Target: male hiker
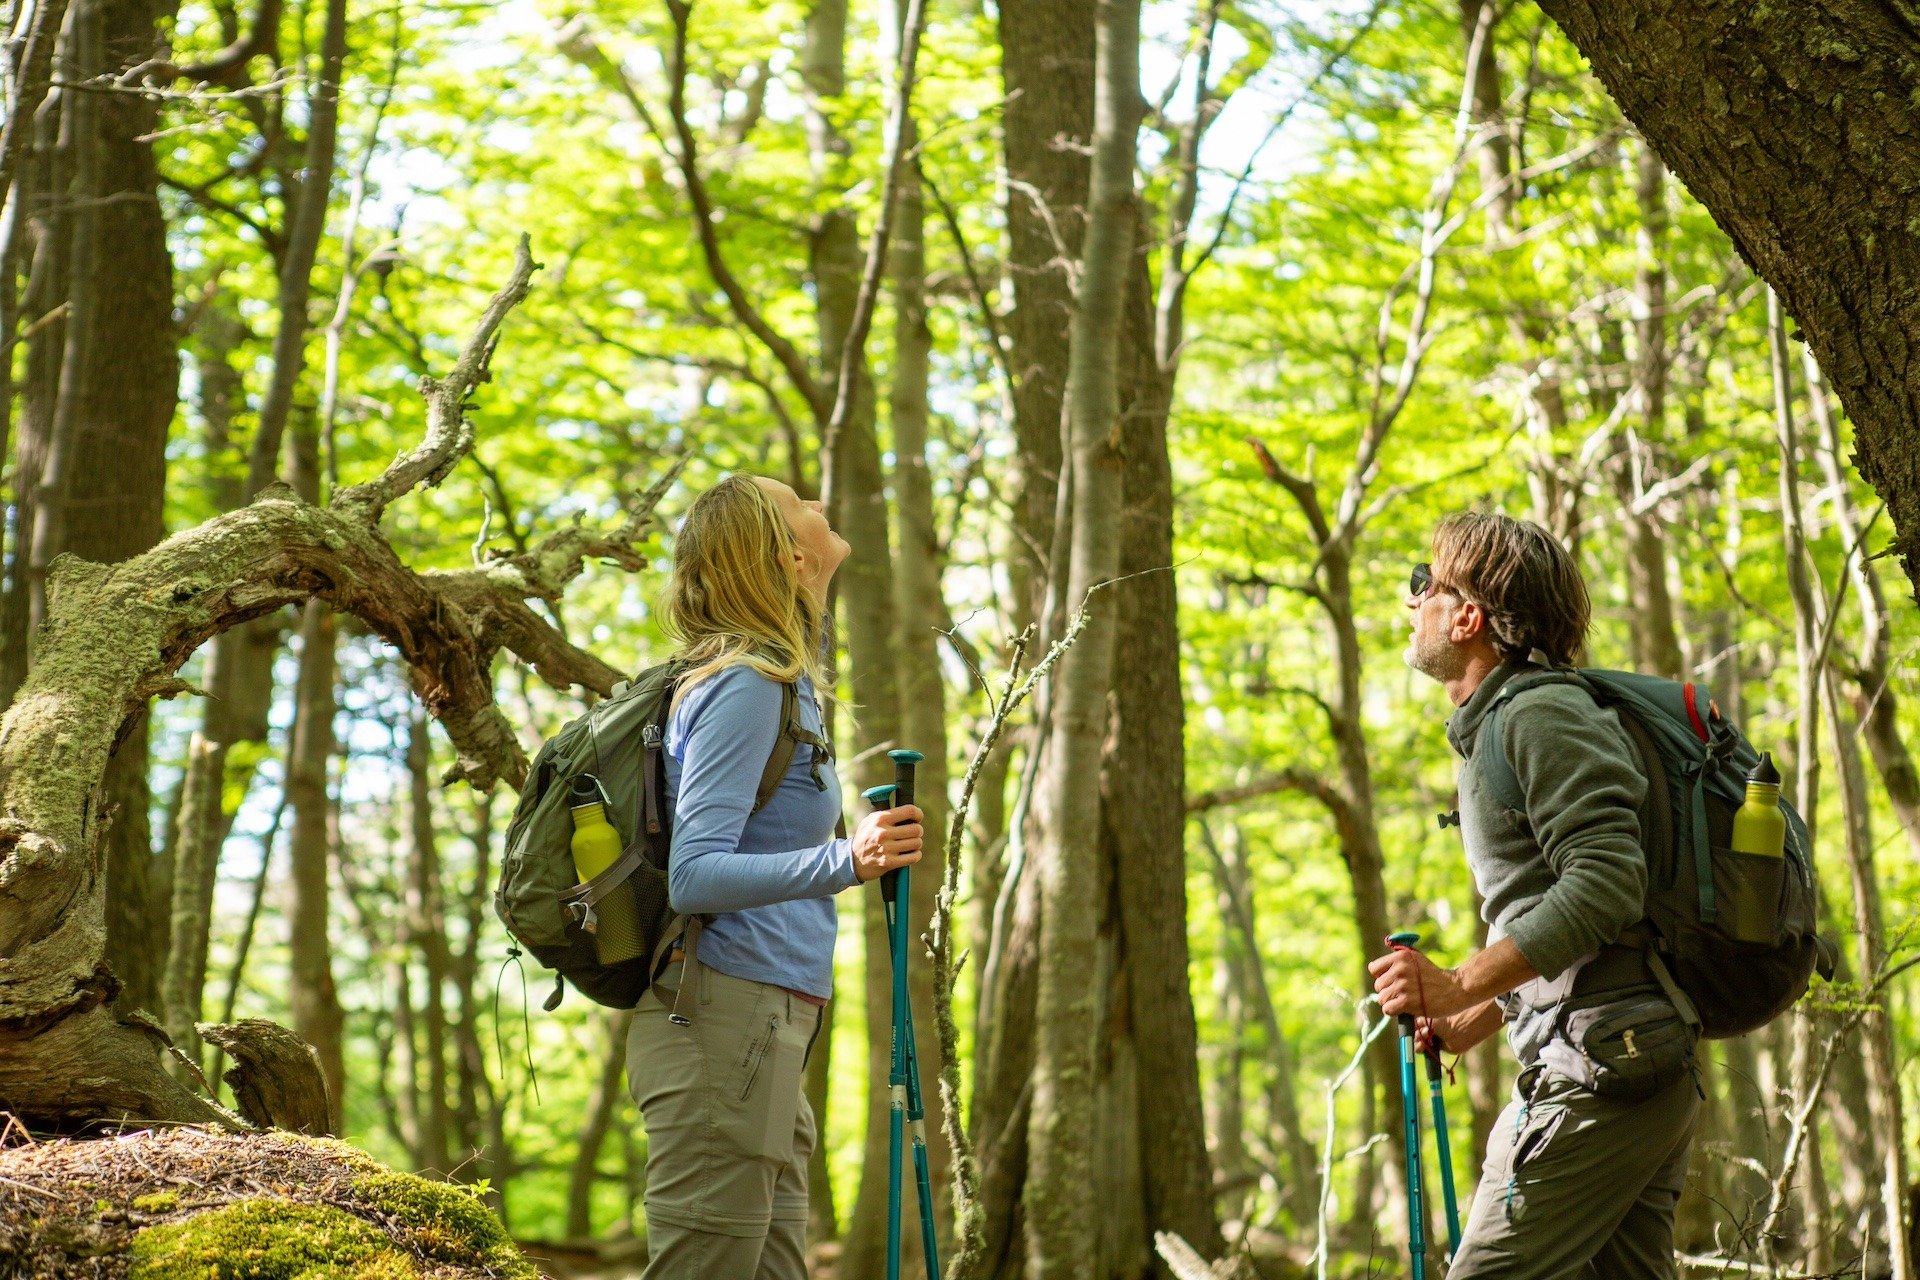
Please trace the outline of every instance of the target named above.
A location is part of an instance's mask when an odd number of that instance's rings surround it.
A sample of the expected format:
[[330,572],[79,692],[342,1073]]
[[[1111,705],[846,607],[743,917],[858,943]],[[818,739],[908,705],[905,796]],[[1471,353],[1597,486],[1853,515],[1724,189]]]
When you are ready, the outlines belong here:
[[[1431,563],[1415,567],[1407,604],[1413,616],[1407,663],[1442,684],[1456,708],[1445,728],[1459,763],[1459,829],[1490,927],[1488,947],[1450,971],[1414,951],[1394,951],[1369,965],[1385,1013],[1420,1015],[1419,1034],[1452,1052],[1464,1052],[1504,1024],[1521,1069],[1512,1100],[1496,1126],[1449,1280],[1554,1280],[1567,1275],[1619,1280],[1674,1276],[1673,1226],[1698,1104],[1692,1068],[1693,1036],[1649,967],[1644,949],[1619,940],[1643,918],[1646,869],[1639,812],[1649,785],[1640,757],[1619,718],[1575,684],[1547,683],[1504,698],[1496,724],[1501,743],[1476,741],[1504,684],[1536,666],[1572,664],[1589,622],[1589,596],[1574,560],[1543,528],[1503,516],[1471,513],[1447,517],[1432,535]],[[1499,803],[1470,762],[1476,751],[1502,748],[1525,797],[1524,813]],[[1619,1062],[1641,1073],[1628,1083],[1594,1071],[1599,1036],[1626,1047]]]

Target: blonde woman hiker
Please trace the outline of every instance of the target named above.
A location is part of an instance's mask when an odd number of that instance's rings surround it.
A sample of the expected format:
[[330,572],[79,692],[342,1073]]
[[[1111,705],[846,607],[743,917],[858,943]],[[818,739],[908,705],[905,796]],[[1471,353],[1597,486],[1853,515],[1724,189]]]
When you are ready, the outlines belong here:
[[[665,736],[667,792],[674,816],[668,876],[672,908],[688,917],[688,930],[669,943],[668,963],[635,1010],[628,1046],[628,1082],[649,1136],[645,1199],[650,1257],[645,1280],[804,1280],[808,1162],[818,1134],[803,1091],[804,1066],[832,988],[837,892],[920,860],[922,811],[909,805],[866,815],[850,840],[835,837],[842,801],[820,710],[828,582],[850,551],[814,503],[777,481],[735,474],[721,480],[693,502],[678,535],[664,617],[688,671],[676,688]],[[801,744],[763,804],[756,805],[775,738],[790,730]],[[792,731],[781,723],[788,706],[798,715]]]

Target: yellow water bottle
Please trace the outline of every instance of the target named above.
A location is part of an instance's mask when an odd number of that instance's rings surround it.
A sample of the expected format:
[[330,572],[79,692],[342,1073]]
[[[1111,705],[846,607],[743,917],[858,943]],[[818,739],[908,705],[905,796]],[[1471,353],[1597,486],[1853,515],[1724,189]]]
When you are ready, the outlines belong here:
[[1763,753],[1758,764],[1747,774],[1746,799],[1734,815],[1730,846],[1736,857],[1731,925],[1734,936],[1742,941],[1773,942],[1773,917],[1783,873],[1787,821],[1779,802],[1781,779],[1769,753]]
[[[569,805],[575,829],[569,845],[579,880],[583,885],[610,867],[623,855],[620,836],[607,820],[598,781],[590,774],[575,778],[569,793]],[[618,883],[589,910],[587,926],[594,936],[596,953],[601,963],[609,966],[640,956],[642,947],[637,908],[630,883]]]

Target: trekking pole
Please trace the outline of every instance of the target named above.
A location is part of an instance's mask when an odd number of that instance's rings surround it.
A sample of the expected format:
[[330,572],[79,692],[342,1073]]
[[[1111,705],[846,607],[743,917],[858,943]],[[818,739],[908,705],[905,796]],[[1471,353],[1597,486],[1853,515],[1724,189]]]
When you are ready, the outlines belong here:
[[[893,972],[893,1027],[890,1068],[889,1156],[887,1262],[887,1280],[898,1280],[901,1260],[901,1214],[903,1149],[910,1137],[923,1250],[929,1280],[939,1280],[939,1264],[929,1163],[911,1005],[908,995],[907,964],[910,927],[910,867],[902,867],[884,874],[881,883]],[[864,793],[874,805],[903,806],[914,803],[915,765],[925,757],[911,749],[889,752],[895,766],[896,783]]]
[[[889,1128],[885,1272],[887,1280],[899,1280],[901,1259],[901,1213],[905,1104],[905,1058],[903,1048],[903,1013],[907,1008],[903,949],[896,922],[906,914],[899,910],[899,883],[905,867],[883,873],[881,885],[892,968],[892,1025],[889,1075]],[[872,787],[862,794],[877,809],[895,807],[898,784]]]
[[[1398,1015],[1401,1079],[1407,1171],[1409,1238],[1409,1248],[1413,1280],[1425,1280],[1425,1227],[1419,1118],[1414,1049],[1415,1019],[1413,1015]],[[1398,932],[1388,937],[1387,944],[1394,950],[1413,950],[1420,939],[1418,933]]]
[[1426,1054],[1429,1091],[1437,1154],[1449,1237],[1449,1256],[1457,1255],[1460,1246],[1461,1234],[1450,1148],[1450,1138],[1443,1097],[1441,1051],[1430,1037],[1430,1045]]
[[[907,934],[913,927],[912,895],[909,891],[911,866],[893,873],[900,877],[900,886],[893,903],[893,997],[901,1012],[900,1024],[904,1029],[900,1036],[902,1072],[907,1088],[907,1134],[913,1145],[913,1188],[920,1201],[920,1251],[927,1262],[927,1280],[940,1280],[940,1245],[933,1232],[933,1174],[927,1163],[927,1110],[920,1097],[920,1054],[913,1041],[913,1002],[907,998]],[[913,768],[926,758],[917,751],[887,751],[887,758],[893,761],[894,804],[913,804]]]

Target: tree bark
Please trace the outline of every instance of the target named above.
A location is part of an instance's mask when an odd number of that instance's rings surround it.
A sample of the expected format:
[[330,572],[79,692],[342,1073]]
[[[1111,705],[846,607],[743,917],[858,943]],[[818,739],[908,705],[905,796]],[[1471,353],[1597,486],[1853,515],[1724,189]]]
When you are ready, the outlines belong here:
[[[65,295],[66,319],[52,321],[34,343],[46,367],[24,387],[21,467],[16,470],[16,559],[27,566],[23,614],[31,615],[32,586],[52,558],[63,550],[103,564],[121,560],[154,546],[162,536],[166,435],[173,416],[177,381],[171,268],[150,140],[156,114],[153,104],[137,95],[103,95],[62,89],[70,168],[74,211],[43,223],[35,272]],[[117,745],[105,779],[104,804],[114,816],[106,833],[109,945],[122,981],[121,1007],[157,1010],[166,948],[163,913],[152,901],[146,728],[143,720]],[[73,80],[118,70],[150,57],[175,6],[153,0],[91,0],[71,14],[68,57]],[[17,659],[28,656],[32,616],[22,616]],[[24,141],[27,117],[6,131]],[[25,662],[12,664],[9,683],[25,675]],[[49,155],[31,167],[53,177]]]
[[[1044,620],[1055,537],[1055,508],[1062,489],[1062,429],[1073,304],[1072,272],[1081,252],[1091,171],[1095,49],[1092,7],[1083,0],[1030,0],[998,7],[1005,126],[1007,274],[1014,302],[1007,314],[1017,457],[1009,555],[1017,623],[1023,626]],[[982,1275],[1023,1277],[1021,1189],[1024,1183],[1034,1046],[1040,905],[1032,862],[1038,845],[1031,804],[1031,777],[1046,725],[1036,722],[1023,743],[1021,798],[1009,814],[1007,864],[993,881],[986,946],[981,952],[975,1043],[978,1047],[969,1122],[981,1163],[983,1212],[988,1226]],[[976,894],[988,887],[976,874]]]
[[289,1006],[295,1031],[315,1049],[327,1086],[336,1132],[342,1119],[345,1093],[343,1017],[332,972],[330,885],[331,840],[328,767],[334,748],[336,626],[325,602],[308,602],[302,617],[295,734],[288,768],[288,793],[294,816],[290,838],[289,971]]
[[1086,979],[1098,971],[1096,895],[1100,889],[1101,795],[1094,786],[1109,725],[1115,633],[1115,592],[1103,589],[1120,570],[1119,523],[1125,467],[1117,369],[1137,208],[1133,180],[1140,107],[1138,72],[1140,7],[1137,0],[1101,0],[1096,11],[1094,154],[1086,230],[1075,293],[1067,383],[1067,416],[1072,488],[1070,563],[1065,567],[1069,607],[1087,612],[1086,628],[1055,670],[1051,728],[1036,790],[1042,841],[1036,851],[1041,904],[1033,1103],[1028,1125],[1029,1173],[1024,1197],[1029,1270],[1040,1280],[1065,1280],[1090,1274],[1095,1257],[1093,1053],[1100,993]]
[[1913,14],[1888,0],[1822,0],[1790,9],[1686,0],[1545,0],[1541,7],[1569,34],[1625,113],[1735,243],[1744,258],[1779,292],[1785,310],[1796,319],[1856,426],[1856,463],[1887,504],[1895,533],[1893,543],[1920,600],[1920,369],[1910,336],[1920,329],[1920,229],[1909,216],[1920,182],[1920,132],[1913,128],[1911,88],[1920,75]]
[[633,1014],[625,1010],[606,1010],[600,1018],[607,1035],[601,1058],[601,1068],[588,1099],[569,1175],[566,1215],[566,1234],[569,1240],[582,1241],[592,1237],[592,1191],[600,1176],[597,1163],[621,1102],[627,1035]]
[[419,1010],[422,1023],[424,1066],[417,1169],[446,1176],[454,1163],[449,1156],[450,1117],[447,1102],[448,1064],[445,995],[450,964],[437,839],[431,803],[431,748],[427,716],[416,708],[410,715],[407,763],[410,779],[410,847],[405,909],[409,951],[419,957],[425,978]]
[[[909,996],[914,1010],[915,1044],[925,1104],[937,1112],[937,1081],[941,1056],[933,1014],[933,974],[922,943],[932,920],[935,898],[944,878],[944,838],[949,822],[946,705],[936,629],[947,616],[941,589],[942,564],[928,455],[928,393],[933,340],[928,324],[924,201],[917,162],[908,166],[897,194],[890,257],[895,314],[892,379],[888,396],[895,462],[893,481],[897,534],[894,573],[895,643],[899,666],[900,744],[925,755],[917,774],[916,801],[924,814],[923,856],[911,879]],[[928,1150],[941,1255],[952,1253],[951,1150],[947,1142],[930,1140]],[[918,148],[918,132],[910,125],[905,142],[910,153]],[[905,21],[905,4],[896,4],[896,27]]]
[[[863,353],[854,370],[852,414],[829,456],[822,458],[823,491],[834,493],[836,509],[827,514],[853,548],[835,583],[844,621],[849,678],[856,709],[853,736],[856,754],[866,756],[852,780],[856,792],[893,780],[885,748],[900,745],[900,698],[892,616],[893,568],[884,475],[875,430],[874,390]],[[830,112],[845,92],[846,0],[819,0],[808,13],[802,62],[808,96],[809,144],[816,181],[833,190],[845,183],[846,144],[835,131]],[[862,270],[859,234],[853,210],[836,201],[818,218],[811,235],[811,270],[815,286],[821,367],[832,377],[852,326]],[[884,1088],[868,1089],[861,1176],[843,1239],[842,1266],[849,1275],[872,1274],[879,1270],[885,1243],[887,1100]],[[860,896],[866,951],[864,983],[869,1081],[885,1081],[890,1065],[891,977],[882,906],[877,893]],[[931,1027],[931,1009],[915,1009],[916,1024]],[[902,1242],[917,1253],[917,1239]]]
[[[1167,434],[1180,343],[1160,343],[1156,334],[1179,334],[1179,318],[1157,309],[1142,254],[1133,256],[1124,284],[1120,418],[1113,430],[1121,454],[1118,567],[1123,580],[1112,588],[1116,665],[1111,692],[1111,721],[1101,766],[1100,859],[1114,889],[1100,942],[1124,984],[1107,1008],[1100,1034],[1101,1073],[1118,1076],[1117,1065],[1131,1065],[1138,1088],[1128,1107],[1097,1115],[1138,1158],[1101,1162],[1096,1186],[1104,1204],[1142,1206],[1139,1215],[1112,1213],[1107,1221],[1139,1223],[1137,1237],[1116,1240],[1108,1275],[1136,1275],[1158,1267],[1152,1237],[1171,1230],[1208,1258],[1222,1253],[1198,1067],[1198,1033],[1189,980],[1185,839],[1184,695],[1173,549],[1174,502]],[[1134,244],[1147,242],[1147,224],[1135,205]],[[1131,1167],[1140,1170],[1137,1190],[1114,1176]],[[1075,503],[1080,500],[1076,454]]]

